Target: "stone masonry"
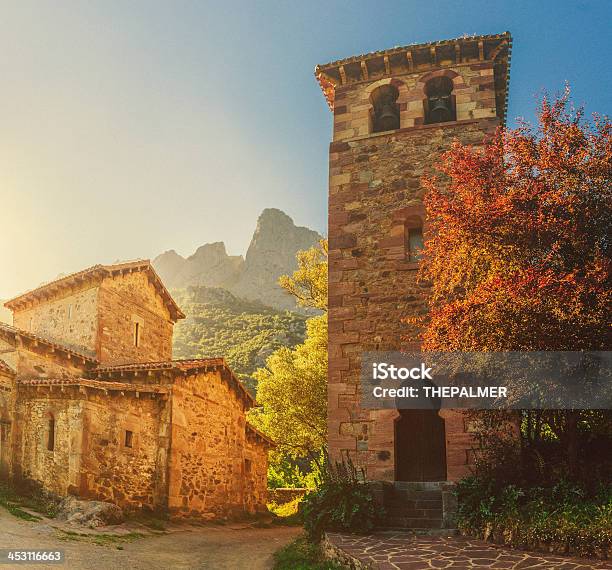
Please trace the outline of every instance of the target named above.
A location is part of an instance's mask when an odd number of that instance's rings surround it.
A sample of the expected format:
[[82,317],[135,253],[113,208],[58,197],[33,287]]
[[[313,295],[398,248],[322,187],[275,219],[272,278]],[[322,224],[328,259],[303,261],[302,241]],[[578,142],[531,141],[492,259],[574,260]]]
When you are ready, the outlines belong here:
[[[479,36],[391,49],[318,66],[315,73],[334,115],[329,160],[329,376],[328,397],[329,448],[332,459],[350,456],[355,463],[366,468],[370,480],[389,481],[396,480],[398,451],[395,441],[397,410],[368,410],[360,407],[359,386],[360,358],[363,351],[381,350],[418,349],[418,344],[409,344],[404,339],[419,332],[405,322],[406,317],[422,315],[426,310],[427,284],[417,281],[418,261],[410,250],[409,236],[412,230],[427,234],[427,219],[423,204],[422,176],[432,174],[438,157],[456,140],[464,144],[478,145],[504,121],[511,39],[508,33],[491,36]],[[473,442],[461,412],[443,409],[447,481],[457,480],[468,472]],[[440,123],[429,112],[435,102],[430,95],[434,88],[443,90],[450,117]],[[391,98],[381,112],[396,121],[394,130],[377,130],[379,93]]]
[[264,510],[267,502],[267,454],[272,442],[246,423],[246,412],[255,402],[221,358],[172,361],[172,333],[174,322],[184,316],[147,260],[110,266],[97,266],[61,279],[20,296],[5,305],[13,311],[15,326],[0,325],[0,478],[37,481],[52,493],[112,502],[128,510],[144,509],[167,512],[174,517],[220,518]]

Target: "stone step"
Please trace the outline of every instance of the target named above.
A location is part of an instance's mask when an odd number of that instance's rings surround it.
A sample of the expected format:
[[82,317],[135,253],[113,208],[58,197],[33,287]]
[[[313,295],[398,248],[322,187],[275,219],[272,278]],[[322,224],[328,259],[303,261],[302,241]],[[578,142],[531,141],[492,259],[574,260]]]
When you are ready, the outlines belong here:
[[383,522],[383,527],[401,528],[408,529],[442,529],[444,524],[442,518],[423,518],[419,517],[415,518],[402,516],[386,516]]
[[391,485],[395,490],[402,491],[406,490],[413,491],[435,491],[440,492],[447,489],[449,487],[449,483],[447,481],[435,482],[418,482],[398,481],[394,481]]
[[404,509],[398,508],[388,507],[384,509],[388,516],[393,516],[413,518],[427,518],[432,519],[436,518],[443,519],[443,513],[442,509]]
[[407,509],[442,509],[443,505],[442,500],[406,500],[389,498],[391,499],[385,499],[384,503],[385,507],[393,508],[395,507]]
[[404,500],[442,500],[442,493],[439,491],[409,491],[411,490],[401,491],[391,489],[385,493],[385,499]]

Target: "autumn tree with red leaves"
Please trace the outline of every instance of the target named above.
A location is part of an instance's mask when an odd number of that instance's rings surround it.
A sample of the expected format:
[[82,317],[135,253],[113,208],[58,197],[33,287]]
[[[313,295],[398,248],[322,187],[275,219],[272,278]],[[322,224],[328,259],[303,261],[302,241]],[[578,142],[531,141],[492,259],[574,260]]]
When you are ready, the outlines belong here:
[[[515,129],[500,128],[482,147],[463,146],[457,142],[441,158],[440,175],[425,179],[428,224],[421,276],[432,284],[427,325],[422,337],[424,351],[557,351],[608,350],[610,346],[610,314],[612,129],[609,119],[596,116],[588,123],[582,109],[573,109],[568,87],[562,95],[552,100],[544,96],[538,111],[536,128],[523,122]],[[579,426],[585,415],[578,411],[551,413],[543,421],[564,443],[571,472],[576,469]]]

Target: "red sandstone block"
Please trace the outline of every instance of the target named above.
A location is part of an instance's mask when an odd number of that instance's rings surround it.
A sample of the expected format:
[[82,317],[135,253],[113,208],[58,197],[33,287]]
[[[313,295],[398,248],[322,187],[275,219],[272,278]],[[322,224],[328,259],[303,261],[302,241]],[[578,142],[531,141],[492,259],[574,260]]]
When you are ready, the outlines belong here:
[[343,300],[343,299],[342,295],[330,295],[328,298],[328,305],[330,308],[333,307],[337,307],[342,306]]
[[340,153],[345,151],[350,150],[350,146],[348,143],[344,142],[332,142],[330,145],[330,152]]
[[359,334],[355,332],[347,332],[340,334],[334,334],[334,341],[343,344],[350,344],[359,342]]
[[338,282],[342,281],[343,272],[341,271],[335,271],[330,268],[329,272],[328,273],[328,279],[329,283]]
[[329,241],[330,247],[334,249],[345,249],[355,247],[356,243],[355,237],[351,235],[346,234],[342,236],[331,237],[330,235]]
[[328,366],[329,370],[349,370],[349,360],[346,358],[330,358],[328,361]]
[[330,294],[334,295],[349,294],[353,293],[355,290],[355,284],[351,282],[342,281],[344,282],[329,284],[329,290]]
[[334,219],[332,224],[334,228],[339,228],[350,221],[350,212],[340,211],[329,216]]
[[345,319],[354,317],[355,313],[355,309],[351,307],[337,307],[329,310],[329,320],[338,319]]
[[387,248],[397,246],[404,247],[404,238],[403,234],[399,235],[391,236],[384,238],[379,241],[379,246],[382,248]]

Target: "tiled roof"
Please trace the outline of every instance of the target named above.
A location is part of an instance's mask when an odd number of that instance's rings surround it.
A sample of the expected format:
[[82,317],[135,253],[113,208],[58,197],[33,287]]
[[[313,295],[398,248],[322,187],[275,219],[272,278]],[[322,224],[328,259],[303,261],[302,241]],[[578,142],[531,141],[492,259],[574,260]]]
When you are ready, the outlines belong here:
[[[501,119],[505,120],[510,72],[510,64],[512,37],[508,31],[501,34],[485,35],[468,35],[457,38],[419,44],[413,44],[368,53],[315,66],[315,75],[329,106],[333,111],[336,87],[349,83],[364,80],[376,80],[380,74],[375,78],[369,68],[384,69],[383,76],[393,76],[392,69],[399,64],[403,71],[399,74],[425,72],[427,67],[436,69],[438,52],[454,51],[455,64],[463,63],[462,52],[477,49],[482,45],[484,59],[496,59],[503,48],[507,49],[507,55],[501,63],[500,75],[503,79],[498,93],[502,100]],[[421,61],[420,66],[417,60]]]
[[17,381],[20,386],[38,386],[45,387],[80,386],[98,389],[105,391],[113,391],[159,393],[168,393],[167,387],[156,384],[151,385],[145,384],[123,383],[119,382],[103,381],[80,378],[46,378],[44,379],[38,378],[36,379],[22,379]]
[[13,376],[15,375],[15,372],[4,360],[0,359],[0,373],[4,373]]
[[101,375],[109,373],[122,372],[145,371],[168,370],[176,370],[184,372],[205,368],[226,367],[226,361],[222,358],[209,358],[205,359],[190,359],[140,363],[130,363],[121,365],[105,366],[100,366],[93,370],[92,373]]
[[47,297],[51,293],[63,288],[72,286],[77,283],[100,277],[101,278],[125,272],[140,271],[146,272],[157,291],[164,301],[175,321],[186,317],[168,291],[149,260],[137,260],[128,262],[109,265],[96,265],[78,272],[57,279],[16,297],[6,302],[5,306],[12,310],[18,309],[23,304]]
[[172,373],[183,374],[187,374],[191,372],[196,372],[215,371],[220,369],[226,371],[230,379],[230,386],[236,390],[240,396],[245,398],[250,406],[255,405],[255,400],[242,383],[234,374],[223,358],[209,358],[205,359],[199,359],[177,360],[147,363],[135,363],[111,366],[100,366],[88,372],[90,376],[100,378],[113,378],[131,374],[135,376],[141,372],[167,371]]
[[52,341],[39,335],[0,322],[0,338],[3,338],[14,341],[18,337],[28,339],[34,343],[38,343],[61,352],[71,355],[90,363],[98,363],[97,359],[92,356]]
[[415,43],[396,47],[384,50],[380,50],[346,58],[319,65],[315,68],[318,70],[323,70],[328,67],[333,67],[359,61],[363,59],[368,59],[381,56],[404,52],[411,49],[418,48],[426,48],[446,45],[464,42],[473,42],[511,38],[509,32],[505,32],[501,34],[481,35],[466,35],[461,37],[424,43]]

